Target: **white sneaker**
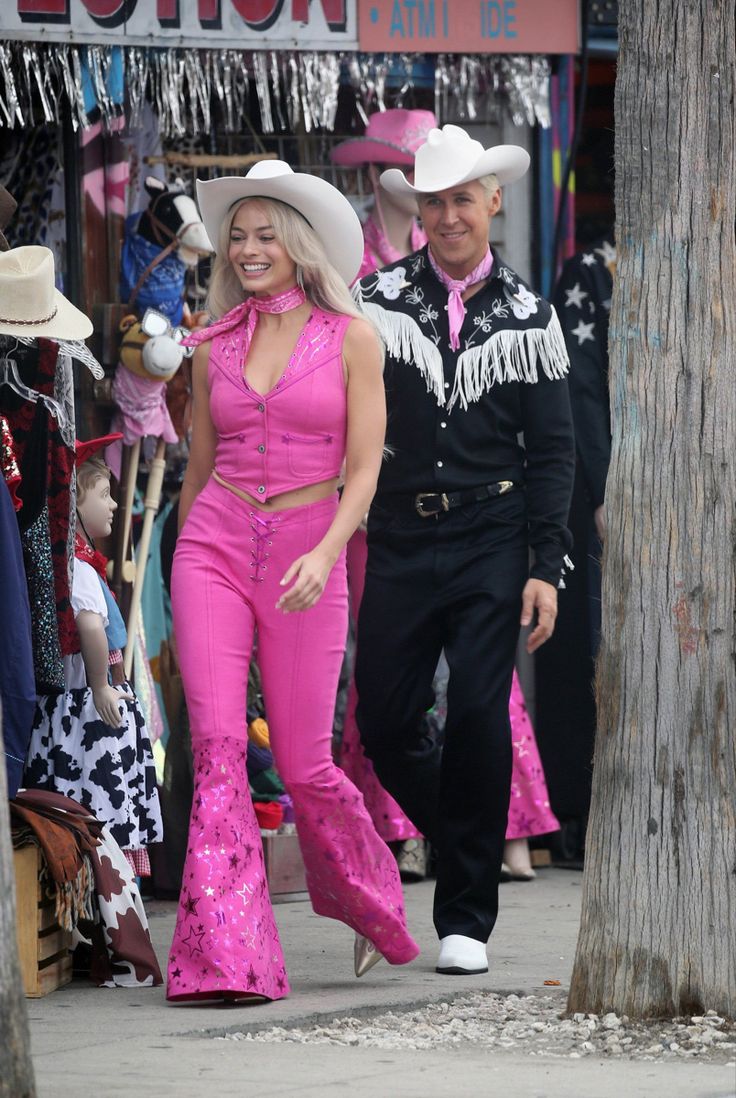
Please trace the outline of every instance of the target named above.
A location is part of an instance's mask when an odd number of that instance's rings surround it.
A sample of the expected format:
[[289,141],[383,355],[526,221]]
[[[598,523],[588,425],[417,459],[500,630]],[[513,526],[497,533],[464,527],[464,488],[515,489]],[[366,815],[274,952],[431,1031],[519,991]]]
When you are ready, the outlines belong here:
[[489,970],[485,943],[462,935],[450,935],[440,939],[440,951],[436,971],[441,974],[464,975],[472,975],[485,973]]

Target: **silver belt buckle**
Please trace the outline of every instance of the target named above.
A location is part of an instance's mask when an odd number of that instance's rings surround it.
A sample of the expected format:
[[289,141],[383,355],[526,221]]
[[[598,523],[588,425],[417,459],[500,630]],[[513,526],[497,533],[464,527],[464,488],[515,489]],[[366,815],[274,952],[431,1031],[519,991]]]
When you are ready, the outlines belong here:
[[[449,511],[449,502],[446,493],[428,492],[417,494],[415,498],[415,508],[420,517],[434,517],[442,511]],[[432,497],[439,498],[440,506],[437,510],[427,511],[424,510],[424,500]]]

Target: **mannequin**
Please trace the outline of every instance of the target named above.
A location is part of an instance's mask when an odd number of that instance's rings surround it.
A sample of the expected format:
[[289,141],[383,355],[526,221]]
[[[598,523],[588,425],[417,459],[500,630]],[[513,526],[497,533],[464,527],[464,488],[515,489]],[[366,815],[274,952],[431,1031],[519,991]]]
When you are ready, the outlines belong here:
[[80,651],[64,658],[65,693],[38,697],[25,777],[26,787],[56,791],[80,803],[106,824],[138,875],[150,875],[146,846],[162,840],[161,816],[150,739],[135,695],[122,676],[122,652],[127,638],[122,618],[105,579],[106,558],[95,548],[95,540],[109,536],[117,504],[110,495],[110,471],[95,452],[120,436],[115,435],[77,444],[77,528],[71,601],[78,633]]

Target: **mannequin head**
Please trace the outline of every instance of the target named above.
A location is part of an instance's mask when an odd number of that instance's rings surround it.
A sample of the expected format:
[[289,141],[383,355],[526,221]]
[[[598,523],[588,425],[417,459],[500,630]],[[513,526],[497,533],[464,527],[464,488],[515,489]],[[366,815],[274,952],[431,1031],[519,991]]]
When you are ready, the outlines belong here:
[[[375,202],[380,205],[381,211],[394,210],[409,223],[418,216],[417,199],[412,195],[399,195],[388,192],[380,187],[380,175],[388,166],[381,164],[369,164],[368,173],[375,198]],[[412,174],[408,168],[406,175]]]
[[77,471],[77,511],[83,531],[89,539],[106,538],[111,533],[113,517],[118,505],[112,497],[110,490],[111,471],[100,457],[93,456],[82,464]]

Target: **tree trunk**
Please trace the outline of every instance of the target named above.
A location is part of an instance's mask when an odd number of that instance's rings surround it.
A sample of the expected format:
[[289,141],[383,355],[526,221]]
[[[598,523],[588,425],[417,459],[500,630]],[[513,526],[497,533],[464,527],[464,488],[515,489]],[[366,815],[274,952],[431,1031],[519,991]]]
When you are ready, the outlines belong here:
[[13,860],[9,829],[8,793],[3,751],[2,716],[0,711],[0,1098],[35,1098],[36,1090],[31,1060],[27,1013],[16,942],[16,911]]
[[735,23],[734,0],[620,0],[616,112],[617,270],[610,325],[610,385],[613,449],[606,494],[608,525],[603,581],[603,639],[597,670],[598,721],[592,806],[587,840],[582,919],[568,1005],[571,1011],[613,1011],[639,1017],[700,1013],[709,1007],[731,1018],[736,1014],[736,674],[735,669],[736,321]]

